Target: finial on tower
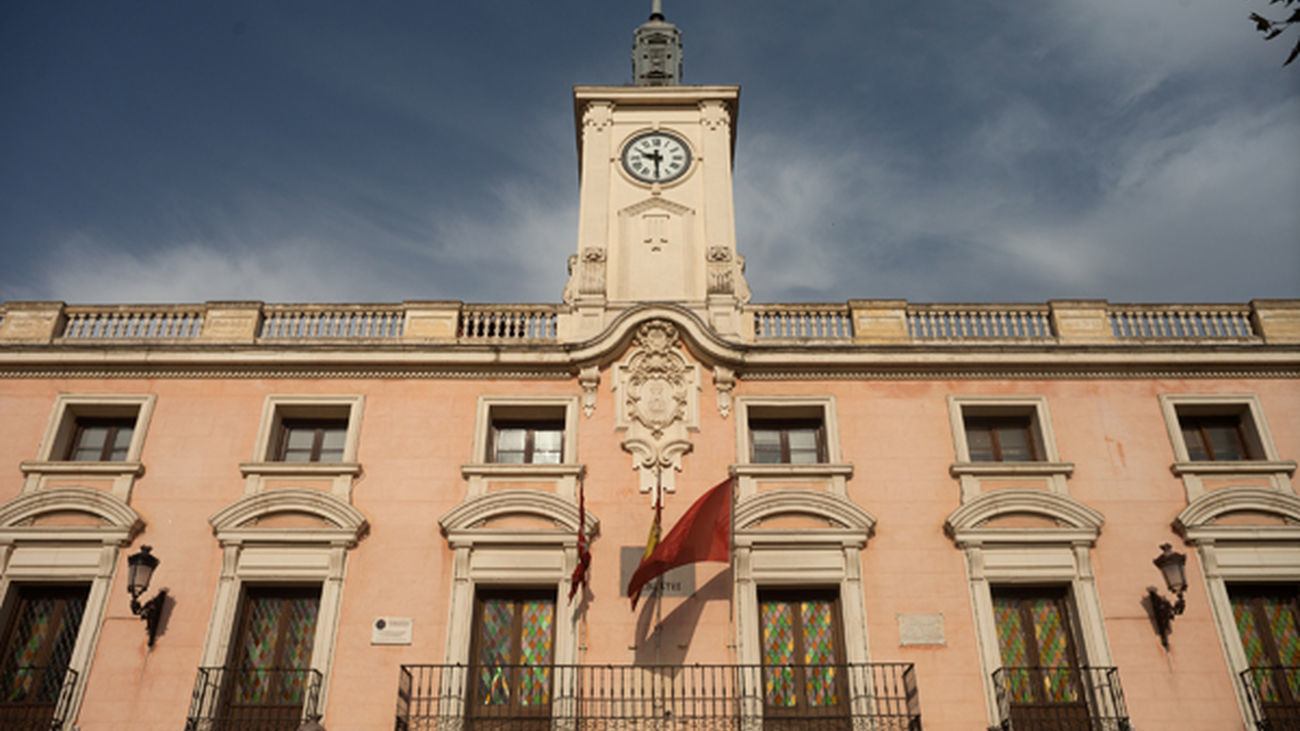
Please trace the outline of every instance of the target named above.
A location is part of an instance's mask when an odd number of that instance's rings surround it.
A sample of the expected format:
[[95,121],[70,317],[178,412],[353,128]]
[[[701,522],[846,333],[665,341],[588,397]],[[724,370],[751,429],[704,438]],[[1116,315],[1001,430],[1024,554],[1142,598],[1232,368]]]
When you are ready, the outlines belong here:
[[634,34],[633,64],[634,84],[638,86],[661,86],[680,85],[682,77],[682,55],[681,32],[673,25],[665,21],[660,0],[652,0],[652,11],[648,21],[637,28]]

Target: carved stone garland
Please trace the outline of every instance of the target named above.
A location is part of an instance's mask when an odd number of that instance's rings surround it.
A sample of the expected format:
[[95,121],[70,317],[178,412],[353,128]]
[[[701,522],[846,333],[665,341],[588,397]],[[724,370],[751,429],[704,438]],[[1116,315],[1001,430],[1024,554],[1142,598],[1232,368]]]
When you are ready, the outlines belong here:
[[628,357],[614,368],[613,387],[617,403],[616,428],[627,434],[621,445],[633,455],[633,469],[639,471],[641,492],[652,492],[657,483],[668,492],[675,489],[674,473],[681,469],[681,457],[693,447],[688,433],[699,429],[698,395],[701,389],[699,366],[689,362],[679,347],[679,335],[671,323],[656,320],[642,325],[634,337],[633,348]]

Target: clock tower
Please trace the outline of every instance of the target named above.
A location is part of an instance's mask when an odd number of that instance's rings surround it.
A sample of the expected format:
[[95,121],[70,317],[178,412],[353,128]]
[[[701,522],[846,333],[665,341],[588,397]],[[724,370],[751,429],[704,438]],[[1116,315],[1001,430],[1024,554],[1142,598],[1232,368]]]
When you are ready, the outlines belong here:
[[664,18],[659,0],[655,0],[649,20],[634,31],[633,86],[576,86],[573,93],[580,176],[580,215],[577,253],[570,257],[570,276],[563,299],[573,307],[574,336],[595,335],[624,309],[645,302],[671,302],[693,310],[722,334],[739,335],[741,325],[740,308],[750,297],[743,275],[743,260],[736,251],[732,183],[732,162],[740,87],[682,85],[681,32]]

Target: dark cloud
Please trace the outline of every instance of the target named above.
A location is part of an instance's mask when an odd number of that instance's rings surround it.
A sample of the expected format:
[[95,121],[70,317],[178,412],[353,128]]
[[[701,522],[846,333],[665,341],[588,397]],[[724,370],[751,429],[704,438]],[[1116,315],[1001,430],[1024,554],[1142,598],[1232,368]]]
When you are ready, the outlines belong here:
[[[0,241],[0,300],[159,301],[247,298],[281,301],[442,299],[557,301],[576,236],[577,183],[569,85],[627,81],[631,30],[645,15],[645,3],[371,3],[285,1],[274,3],[28,3],[9,8],[0,30],[0,85],[9,103],[0,124]],[[1294,203],[1300,172],[1292,151],[1300,129],[1300,75],[1280,68],[1277,48],[1259,42],[1239,8],[1213,0],[1185,0],[1176,6],[1120,0],[1040,5],[984,1],[909,5],[815,1],[796,5],[733,0],[667,4],[668,16],[685,30],[687,81],[743,85],[736,179],[739,242],[758,301],[901,297],[913,300],[1038,300],[1083,296],[1125,301],[1233,301],[1300,294],[1300,216]]]

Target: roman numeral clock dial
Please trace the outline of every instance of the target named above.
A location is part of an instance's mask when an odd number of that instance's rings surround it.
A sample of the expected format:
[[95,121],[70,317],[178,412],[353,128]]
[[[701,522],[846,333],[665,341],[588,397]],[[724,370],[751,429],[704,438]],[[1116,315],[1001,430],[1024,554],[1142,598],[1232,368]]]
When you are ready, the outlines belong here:
[[665,183],[676,179],[683,175],[689,167],[691,159],[689,148],[684,141],[672,134],[664,132],[648,132],[635,137],[624,147],[622,158],[623,167],[631,176],[640,181],[650,183]]

